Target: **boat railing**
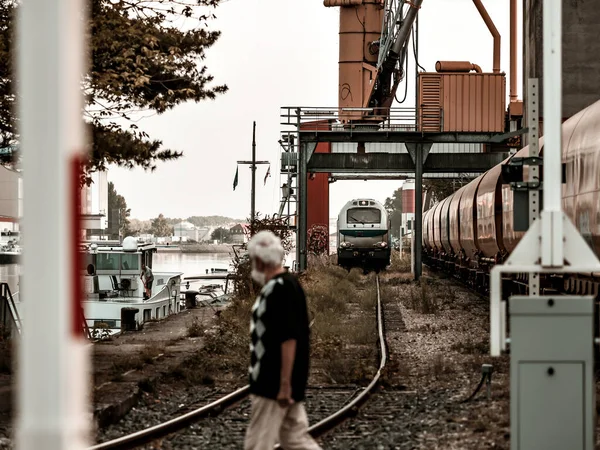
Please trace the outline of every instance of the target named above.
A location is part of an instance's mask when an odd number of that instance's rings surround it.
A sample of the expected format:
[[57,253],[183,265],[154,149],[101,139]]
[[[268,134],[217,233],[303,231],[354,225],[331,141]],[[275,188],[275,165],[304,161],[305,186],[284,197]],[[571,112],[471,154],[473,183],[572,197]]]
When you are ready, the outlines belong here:
[[[160,301],[162,300],[173,299],[173,297],[171,291],[171,285],[170,283],[166,283],[159,292],[158,292],[148,299],[144,300],[144,303],[151,302]],[[166,290],[166,295],[165,293]]]
[[20,317],[11,290],[7,282],[0,282],[0,323],[4,329],[11,332],[11,334],[21,334],[22,322]]

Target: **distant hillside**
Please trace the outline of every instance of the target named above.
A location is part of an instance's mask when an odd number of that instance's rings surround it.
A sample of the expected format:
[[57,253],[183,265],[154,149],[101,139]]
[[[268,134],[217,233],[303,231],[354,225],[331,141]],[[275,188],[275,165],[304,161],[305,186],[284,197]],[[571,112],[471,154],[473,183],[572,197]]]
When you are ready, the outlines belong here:
[[[198,227],[206,227],[210,228],[227,227],[231,224],[238,223],[245,223],[245,220],[236,219],[222,216],[193,216],[186,219],[178,218],[164,218],[171,227],[184,221],[188,221]],[[146,220],[143,221],[133,218],[130,221],[130,229],[135,232],[141,233],[150,232],[152,220]]]
[[243,223],[246,221],[242,219],[236,219],[228,217],[220,216],[192,216],[185,219],[195,225],[199,227],[215,227],[228,225],[232,223]]

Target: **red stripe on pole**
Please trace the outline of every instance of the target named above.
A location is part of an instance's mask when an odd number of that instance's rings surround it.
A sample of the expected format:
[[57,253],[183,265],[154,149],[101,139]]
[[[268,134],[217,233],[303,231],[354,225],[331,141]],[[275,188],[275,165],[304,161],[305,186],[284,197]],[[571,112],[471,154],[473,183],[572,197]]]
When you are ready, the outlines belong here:
[[72,274],[71,299],[71,332],[74,337],[81,338],[83,335],[83,318],[82,301],[83,293],[82,276],[83,264],[82,255],[80,251],[81,239],[81,194],[80,181],[82,173],[83,161],[79,155],[71,157],[70,168],[70,219],[71,249]]

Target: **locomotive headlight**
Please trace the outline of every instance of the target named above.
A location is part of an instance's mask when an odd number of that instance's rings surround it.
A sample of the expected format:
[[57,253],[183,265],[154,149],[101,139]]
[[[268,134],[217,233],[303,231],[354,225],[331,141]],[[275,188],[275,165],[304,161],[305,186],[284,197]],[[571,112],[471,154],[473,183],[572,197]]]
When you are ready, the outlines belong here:
[[340,245],[341,248],[347,248],[352,246],[353,245],[349,242],[342,242]]
[[374,244],[375,247],[384,248],[388,246],[387,242],[383,241],[384,242],[379,242]]

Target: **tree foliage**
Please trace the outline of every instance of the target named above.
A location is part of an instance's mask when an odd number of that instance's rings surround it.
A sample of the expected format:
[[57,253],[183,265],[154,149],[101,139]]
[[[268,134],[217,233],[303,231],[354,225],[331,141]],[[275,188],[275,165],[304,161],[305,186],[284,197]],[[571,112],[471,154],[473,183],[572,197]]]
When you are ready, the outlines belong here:
[[329,255],[329,236],[328,229],[327,225],[321,224],[314,224],[308,229],[307,236],[307,246],[309,254],[318,255]]
[[13,41],[14,6],[12,1],[4,0],[0,0],[0,147],[6,147],[16,142],[14,128],[16,120],[14,104],[15,98],[12,81],[14,72],[12,51]]
[[149,220],[142,220],[137,219],[133,218],[129,220],[129,235],[134,236],[138,236],[141,234],[150,233],[151,221]]
[[188,221],[196,226],[201,227],[209,227],[229,225],[230,224],[243,222],[243,220],[236,219],[223,216],[213,215],[211,216],[192,216],[187,218],[187,222]]
[[424,179],[423,186],[424,191],[429,192],[431,195],[432,204],[443,200],[447,197],[451,195],[467,183],[471,181],[471,179],[463,178],[440,178]]
[[157,218],[153,219],[151,225],[150,229],[150,233],[157,237],[164,237],[173,235],[173,228],[163,214],[159,214]]
[[230,230],[226,228],[222,227],[217,227],[219,228],[214,229],[211,234],[211,240],[217,240],[221,242],[229,242],[230,238]]
[[267,230],[272,232],[281,239],[281,243],[286,253],[289,253],[293,244],[291,238],[293,233],[286,222],[286,219],[280,218],[279,217],[266,215],[261,217],[260,213],[257,213],[253,222],[248,217],[247,222],[252,225],[245,230],[248,238],[261,231]]
[[126,200],[123,196],[118,194],[112,182],[108,182],[108,212],[107,214],[110,239],[120,239],[121,237],[125,237],[131,234],[129,226],[130,225],[129,218],[131,211],[127,206]]
[[[89,22],[90,68],[82,82],[86,103],[84,113],[93,141],[87,171],[104,170],[109,163],[130,168],[137,166],[153,171],[157,162],[172,160],[181,156],[180,152],[164,148],[161,141],[154,139],[139,129],[136,120],[140,113],[162,113],[184,102],[210,100],[227,91],[226,85],[213,85],[213,78],[202,63],[206,56],[206,50],[216,42],[220,33],[209,29],[208,23],[213,17],[212,8],[218,5],[218,0],[162,0],[151,2],[144,0],[122,0],[115,5],[109,0],[90,0]],[[0,147],[18,142],[17,124],[14,114],[13,56],[11,47],[16,6],[15,0],[0,0]],[[186,30],[179,25],[185,19]]]
[[392,236],[398,236],[400,228],[402,224],[402,188],[400,187],[393,192],[392,196],[387,198],[384,203],[384,207],[388,213],[390,220],[392,232]]
[[[234,248],[234,254],[233,263],[235,275],[234,282],[234,290],[239,298],[245,298],[249,296],[254,296],[257,288],[251,277],[251,271],[252,265],[247,253],[240,252]],[[285,219],[266,215],[262,218],[258,212],[253,222],[253,226],[252,231],[249,226],[246,230],[248,238],[262,230],[269,230],[279,237],[286,254],[290,252],[292,248],[292,231],[287,225]],[[246,220],[250,223],[250,217]]]

